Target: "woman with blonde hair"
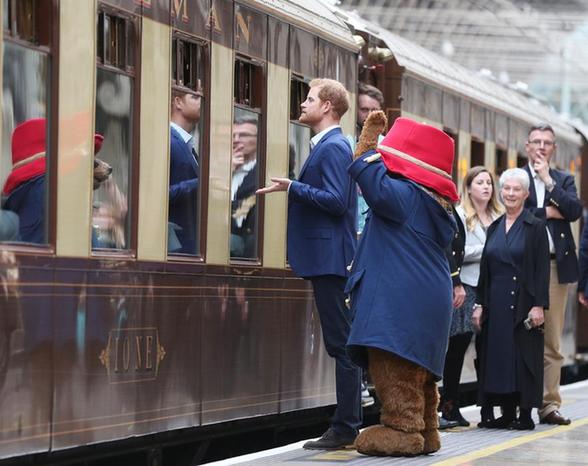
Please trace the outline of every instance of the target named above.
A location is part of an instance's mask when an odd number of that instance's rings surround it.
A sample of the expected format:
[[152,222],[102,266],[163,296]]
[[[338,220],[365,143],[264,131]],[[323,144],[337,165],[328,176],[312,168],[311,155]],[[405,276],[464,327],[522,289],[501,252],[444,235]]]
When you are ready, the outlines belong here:
[[[469,422],[463,418],[459,410],[459,385],[465,354],[470,343],[474,331],[471,320],[473,306],[476,296],[476,288],[478,280],[482,253],[486,239],[486,230],[491,223],[502,214],[503,209],[497,198],[493,176],[484,166],[475,166],[468,171],[463,181],[462,187],[461,204],[456,208],[457,216],[456,221],[461,221],[465,232],[465,242],[463,262],[460,272],[460,279],[466,293],[465,299],[462,305],[454,310],[451,326],[449,343],[446,355],[443,378],[443,395],[441,405],[442,418],[448,421],[456,421],[462,426],[469,426]],[[486,419],[491,416],[483,407],[482,418]]]

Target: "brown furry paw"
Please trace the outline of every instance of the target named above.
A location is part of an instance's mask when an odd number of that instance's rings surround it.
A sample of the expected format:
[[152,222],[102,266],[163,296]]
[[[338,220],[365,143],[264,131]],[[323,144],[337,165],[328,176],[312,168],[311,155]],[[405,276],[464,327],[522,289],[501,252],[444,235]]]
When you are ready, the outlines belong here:
[[432,453],[438,451],[441,447],[441,443],[439,434],[437,430],[429,430],[421,432],[421,433],[424,438],[424,443],[423,454],[427,454]]
[[424,441],[423,437],[419,432],[409,433],[397,430],[381,425],[377,425],[366,428],[362,431],[355,440],[355,446],[358,452],[366,455],[377,456],[415,456],[423,453]]
[[386,129],[387,123],[387,119],[385,113],[381,111],[372,111],[365,120],[361,134],[358,141],[354,155],[356,159],[367,151],[376,149],[378,142],[379,135]]

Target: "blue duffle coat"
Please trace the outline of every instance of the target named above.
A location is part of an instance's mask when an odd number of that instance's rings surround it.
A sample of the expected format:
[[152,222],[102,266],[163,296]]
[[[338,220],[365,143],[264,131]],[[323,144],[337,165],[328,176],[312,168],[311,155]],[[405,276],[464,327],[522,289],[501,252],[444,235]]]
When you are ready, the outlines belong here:
[[375,152],[369,151],[349,166],[349,174],[357,182],[370,209],[353,264],[346,290],[350,295],[352,311],[354,318],[346,350],[354,362],[367,369],[367,347],[373,347],[388,351],[413,362],[431,372],[437,379],[441,379],[450,326],[452,309],[452,283],[444,248],[450,243],[456,228],[454,220],[440,204],[418,185],[404,178],[391,176],[381,160],[367,164],[364,159]]

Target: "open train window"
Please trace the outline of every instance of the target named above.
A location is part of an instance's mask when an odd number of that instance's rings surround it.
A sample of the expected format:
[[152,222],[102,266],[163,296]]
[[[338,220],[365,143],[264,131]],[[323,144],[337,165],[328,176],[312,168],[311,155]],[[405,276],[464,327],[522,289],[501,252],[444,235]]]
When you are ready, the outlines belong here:
[[4,24],[2,110],[2,156],[0,160],[0,180],[3,200],[0,212],[0,241],[42,245],[52,242],[49,225],[50,215],[49,188],[52,183],[49,169],[56,138],[49,137],[56,126],[51,114],[51,91],[55,80],[52,59],[52,40],[55,23],[54,3],[50,0],[3,0],[3,20]]
[[308,82],[301,77],[293,75],[290,84],[290,113],[289,136],[289,160],[288,175],[290,179],[295,179],[299,176],[301,168],[308,157],[310,152],[310,145],[311,131],[309,127],[299,122],[300,111],[302,102],[304,102],[309,91],[309,87]]
[[205,45],[177,33],[172,38],[172,84],[170,110],[170,162],[169,185],[168,234],[168,254],[183,254],[193,256],[201,256],[201,227],[203,215],[202,210],[202,166],[205,102]]
[[495,156],[495,174],[498,178],[508,167],[508,156],[506,150],[498,147],[496,147]]
[[483,142],[472,139],[471,144],[471,160],[470,167],[479,166],[485,166],[485,146]]
[[235,64],[234,97],[234,103],[241,105],[260,111],[262,106],[264,85],[264,69],[260,64],[252,62],[248,60],[236,59]]
[[137,86],[135,72],[136,55],[137,51],[134,45],[140,43],[138,35],[138,18],[100,3],[97,18],[97,63],[95,131],[98,135],[94,147],[95,151],[94,188],[92,208],[92,250],[97,251],[128,251],[135,242],[136,231],[132,232],[130,227],[137,222],[131,222],[132,209],[131,194],[135,191],[132,169],[138,165],[135,161],[137,150],[136,138],[137,132],[135,128],[138,116],[134,110]]
[[262,171],[261,164],[263,142],[262,135],[263,122],[262,114],[265,85],[265,70],[262,64],[240,57],[235,60],[234,105],[235,103],[232,136],[231,175],[231,220],[230,253],[231,259],[260,259],[260,211],[255,192],[260,186],[261,175]]

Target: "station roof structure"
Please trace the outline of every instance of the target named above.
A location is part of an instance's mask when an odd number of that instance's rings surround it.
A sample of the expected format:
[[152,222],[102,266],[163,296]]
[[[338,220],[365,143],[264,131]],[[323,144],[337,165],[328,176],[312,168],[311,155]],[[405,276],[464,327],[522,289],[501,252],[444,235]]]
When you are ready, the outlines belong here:
[[343,9],[355,11],[364,18],[400,36],[415,42],[468,68],[494,78],[499,81],[524,88],[526,83],[530,92],[543,98],[557,110],[588,123],[588,32],[588,0],[335,0],[327,0]]

